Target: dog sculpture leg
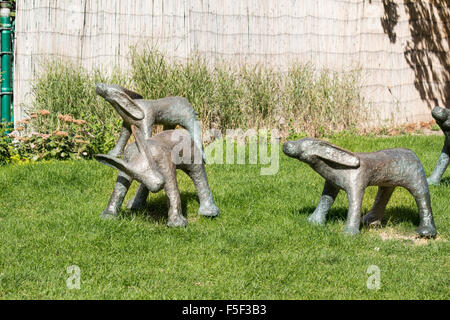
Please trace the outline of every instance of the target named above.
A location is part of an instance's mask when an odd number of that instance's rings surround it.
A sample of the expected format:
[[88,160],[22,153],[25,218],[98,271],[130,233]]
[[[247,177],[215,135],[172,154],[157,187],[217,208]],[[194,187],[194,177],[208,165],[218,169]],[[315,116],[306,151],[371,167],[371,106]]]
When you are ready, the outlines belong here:
[[148,198],[149,192],[148,188],[144,185],[140,184],[136,193],[132,199],[128,201],[127,206],[127,208],[133,210],[137,210],[141,209],[145,207],[147,198]]
[[116,146],[107,154],[114,157],[120,157],[131,135],[131,130],[129,126],[124,123],[118,140]]
[[119,172],[115,186],[106,209],[104,211],[100,216],[106,219],[117,217],[123,201],[132,181],[132,179],[122,172]]
[[169,206],[168,215],[168,221],[167,225],[170,227],[183,227],[187,225],[187,220],[182,214],[181,199],[177,183],[176,174],[176,167],[174,163],[166,159],[162,162],[167,163],[168,166],[160,167],[162,174],[165,180],[165,184],[164,189]]
[[322,195],[316,208],[314,212],[308,217],[308,222],[320,225],[324,225],[326,221],[326,216],[329,210],[334,203],[335,199],[339,192],[339,188],[326,181],[323,190]]
[[432,211],[430,203],[430,196],[428,190],[422,190],[415,188],[408,188],[408,189],[415,199],[418,208],[420,220],[419,226],[415,231],[422,237],[436,237],[437,233],[432,214]]
[[347,191],[349,206],[347,221],[346,225],[344,229],[344,233],[351,235],[355,235],[360,233],[359,229],[360,225],[361,217],[361,209],[364,192],[364,189],[352,188]]
[[[127,203],[127,208],[133,210],[137,210],[141,209],[145,207],[147,198],[148,198],[149,192],[148,188],[144,187],[146,186],[142,184],[140,184],[136,193],[132,199]],[[144,140],[150,139],[151,138],[153,125],[149,125],[147,130],[142,130],[143,136],[144,136]]]
[[193,164],[182,170],[192,179],[198,194],[200,204],[198,214],[203,216],[214,217],[218,215],[220,211],[215,204],[213,198],[208,182],[206,172],[203,165],[197,164]]
[[441,179],[447,168],[450,163],[450,147],[446,144],[445,144],[441,152],[441,154],[439,158],[435,168],[432,174],[427,180],[429,185],[439,185]]
[[206,156],[203,149],[201,134],[201,129],[198,122],[195,117],[195,114],[191,119],[189,119],[183,123],[184,128],[190,133],[191,133],[194,143],[194,144],[201,152],[202,158],[204,163],[206,163]]
[[385,209],[391,197],[395,187],[379,187],[378,192],[376,196],[375,201],[372,207],[368,213],[363,217],[363,223],[366,225],[381,225],[381,223]]

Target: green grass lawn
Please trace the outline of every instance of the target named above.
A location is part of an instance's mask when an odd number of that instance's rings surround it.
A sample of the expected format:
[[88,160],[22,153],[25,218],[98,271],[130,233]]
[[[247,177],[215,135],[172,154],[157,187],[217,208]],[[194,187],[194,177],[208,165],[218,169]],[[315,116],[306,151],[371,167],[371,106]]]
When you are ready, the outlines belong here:
[[[439,235],[436,240],[416,241],[414,231],[418,223],[417,209],[413,197],[401,187],[395,191],[387,209],[384,228],[376,230],[363,229],[360,236],[349,237],[342,234],[348,205],[345,193],[341,192],[329,215],[326,227],[310,226],[306,220],[319,200],[324,180],[304,163],[285,157],[281,152],[280,171],[276,176],[260,176],[260,165],[207,165],[209,181],[221,214],[216,220],[197,216],[198,202],[193,184],[182,171],[178,177],[185,214],[189,221],[188,228],[170,229],[165,226],[167,207],[164,192],[149,196],[147,210],[138,212],[123,211],[119,220],[104,221],[99,218],[107,203],[115,182],[116,171],[94,161],[54,162],[0,168],[0,299],[282,299],[450,299],[449,284],[450,169],[445,173],[443,185],[430,188],[434,216]],[[352,137],[332,137],[331,142],[354,151],[373,151],[385,148],[404,147],[414,150],[422,161],[428,176],[433,170],[443,143],[443,137],[410,136],[376,138]],[[81,290],[71,290],[66,287],[67,267],[77,265],[81,271]],[[372,264],[380,267],[380,290],[369,290],[366,285],[368,277],[367,270]],[[368,211],[374,200],[376,188],[368,188],[364,200],[363,213]],[[130,199],[136,188],[135,182],[126,199]]]

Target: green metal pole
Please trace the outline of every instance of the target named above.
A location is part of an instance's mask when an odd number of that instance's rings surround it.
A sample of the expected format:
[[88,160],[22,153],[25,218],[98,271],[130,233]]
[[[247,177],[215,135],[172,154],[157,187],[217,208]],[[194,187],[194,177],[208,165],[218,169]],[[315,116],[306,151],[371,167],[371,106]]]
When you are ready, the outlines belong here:
[[11,44],[11,33],[12,29],[10,13],[11,15],[11,3],[8,1],[2,1],[0,4],[0,14],[1,36],[1,70],[2,74],[1,95],[1,122],[9,124],[11,121],[11,99],[12,95],[11,80],[11,59],[12,55]]
[[12,46],[12,56],[11,62],[12,60],[11,73],[11,85],[13,94],[11,97],[11,122],[13,127],[14,125],[14,70],[14,63],[15,41],[15,17],[13,17],[12,24],[12,42],[11,40]]

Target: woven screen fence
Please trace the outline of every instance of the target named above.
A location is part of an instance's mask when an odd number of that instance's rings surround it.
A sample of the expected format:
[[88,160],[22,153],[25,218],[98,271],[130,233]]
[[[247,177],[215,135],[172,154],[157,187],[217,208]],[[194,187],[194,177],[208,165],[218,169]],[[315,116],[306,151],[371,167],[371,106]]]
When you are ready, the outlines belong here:
[[212,62],[225,59],[238,63],[270,65],[282,71],[295,62],[312,62],[316,67],[344,71],[360,69],[362,73],[362,90],[375,121],[411,122],[431,120],[430,109],[436,105],[450,107],[449,44],[450,12],[448,1],[338,0],[240,0],[73,0],[17,0],[15,70],[15,119],[19,120],[24,116],[22,104],[29,102],[32,80],[39,71],[39,61],[44,57],[57,57],[77,61],[87,68],[116,65],[126,69],[129,65],[128,54],[130,45],[143,44],[155,45],[172,58],[185,59],[197,52]]

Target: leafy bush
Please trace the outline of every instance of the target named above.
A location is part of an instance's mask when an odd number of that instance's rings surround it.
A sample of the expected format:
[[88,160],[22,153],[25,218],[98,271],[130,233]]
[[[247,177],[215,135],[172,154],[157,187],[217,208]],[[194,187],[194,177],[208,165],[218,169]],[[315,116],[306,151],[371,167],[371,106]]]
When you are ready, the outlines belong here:
[[10,163],[11,159],[14,155],[15,154],[15,150],[11,143],[11,138],[6,135],[6,133],[11,129],[8,129],[9,125],[5,124],[0,126],[0,165],[4,165]]
[[[30,117],[16,123],[16,130],[3,137],[0,146],[0,153],[3,160],[3,164],[13,162],[23,162],[55,159],[62,160],[68,159],[89,158],[95,153],[95,148],[92,144],[94,136],[84,129],[87,121],[76,119],[69,115],[58,115],[55,127],[48,121],[51,117],[51,112],[47,110],[42,110],[38,113],[31,113]],[[40,131],[34,131],[34,128],[40,128]],[[3,143],[7,144],[7,148],[3,147]]]

